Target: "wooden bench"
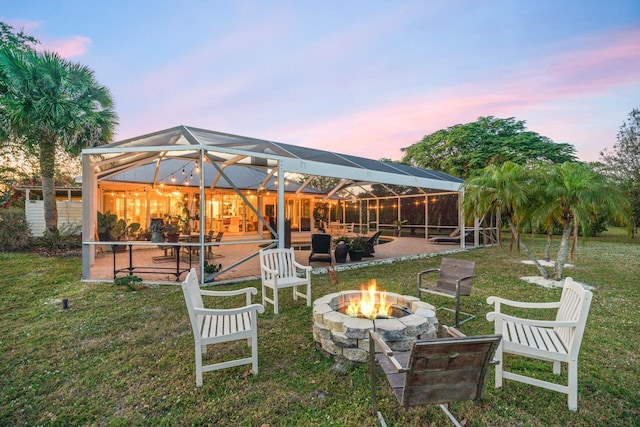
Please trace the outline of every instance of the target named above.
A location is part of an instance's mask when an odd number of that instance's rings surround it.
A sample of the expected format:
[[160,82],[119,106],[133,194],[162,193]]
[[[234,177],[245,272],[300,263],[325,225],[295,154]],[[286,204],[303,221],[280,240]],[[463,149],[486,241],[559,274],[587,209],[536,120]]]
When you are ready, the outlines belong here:
[[[568,381],[566,385],[545,381],[506,371],[501,363],[496,369],[495,384],[497,388],[502,387],[502,378],[521,382],[567,394],[569,410],[577,411],[578,378],[577,373],[579,352],[592,297],[592,293],[570,279],[566,277],[561,297],[559,302],[535,303],[513,301],[493,296],[487,298],[487,303],[494,305],[494,310],[486,315],[487,320],[495,322],[495,333],[503,336],[502,346],[498,349],[496,359],[503,360],[502,352],[553,362],[553,373],[559,375],[561,371],[561,363],[567,363]],[[519,318],[501,313],[501,305],[530,309],[557,309],[556,316],[554,321]]]
[[[201,387],[203,372],[217,370],[251,363],[254,376],[258,374],[257,321],[257,313],[264,313],[264,307],[259,304],[251,304],[251,295],[257,295],[257,289],[252,287],[231,291],[216,291],[200,290],[196,271],[193,267],[182,284],[183,295],[187,306],[195,343],[196,385]],[[202,366],[202,354],[206,352],[206,345],[246,339],[251,349],[251,356],[244,358]],[[202,296],[227,297],[246,294],[246,305],[241,307],[229,309],[218,309],[204,308]]]

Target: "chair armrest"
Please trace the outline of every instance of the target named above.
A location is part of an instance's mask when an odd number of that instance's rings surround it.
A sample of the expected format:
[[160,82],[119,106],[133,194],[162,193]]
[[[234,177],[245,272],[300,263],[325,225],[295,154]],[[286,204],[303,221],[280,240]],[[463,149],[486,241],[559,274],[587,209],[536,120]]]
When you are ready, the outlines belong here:
[[397,359],[393,356],[393,352],[380,335],[374,331],[370,331],[370,338],[374,343],[375,345],[387,359],[395,368],[399,372],[408,372],[409,370],[401,365]]
[[256,288],[252,287],[247,287],[249,288],[244,288],[236,290],[224,291],[201,290],[200,292],[202,295],[213,296],[221,296],[219,297],[233,296],[245,294],[257,295],[258,292]]
[[560,302],[545,302],[541,303],[523,302],[510,300],[494,296],[487,297],[487,304],[502,304],[509,306],[521,308],[560,308]]
[[240,295],[246,295],[246,304],[249,305],[251,304],[251,295],[257,295],[258,292],[256,288],[252,287],[243,288],[238,290],[224,291],[201,290],[201,295],[219,297],[226,297]]
[[418,288],[420,289],[422,285],[422,277],[425,275],[432,273],[438,273],[440,272],[440,268],[431,268],[433,269],[429,269],[419,272],[418,275]]
[[232,315],[239,314],[247,312],[255,311],[258,313],[264,313],[264,306],[261,304],[252,304],[245,306],[236,308],[228,309],[216,309],[198,308],[194,308],[194,313],[198,315],[206,315],[219,316]]
[[431,268],[433,269],[429,269],[419,272],[418,275],[419,276],[426,274],[437,272],[441,271],[440,270],[440,268]]
[[457,280],[458,283],[468,280],[470,280],[476,277],[476,276],[474,273],[473,275],[465,276],[458,279]]
[[489,321],[500,320],[505,321],[509,321],[520,324],[529,326],[540,327],[576,327],[579,323],[576,321],[553,321],[534,319],[528,319],[520,318],[512,316],[497,312],[488,312],[485,318]]
[[457,329],[453,327],[442,325],[442,327],[447,334],[455,338],[466,337],[464,336],[467,336]]
[[293,263],[296,268],[300,270],[312,271],[312,267],[310,266],[306,266],[301,264],[294,260]]

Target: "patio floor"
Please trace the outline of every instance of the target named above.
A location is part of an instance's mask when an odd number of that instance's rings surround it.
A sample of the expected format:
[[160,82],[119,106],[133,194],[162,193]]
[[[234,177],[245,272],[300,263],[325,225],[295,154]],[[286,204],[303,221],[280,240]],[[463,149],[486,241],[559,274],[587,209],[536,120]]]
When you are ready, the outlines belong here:
[[[260,243],[243,243],[242,238],[238,236],[231,236],[222,241],[218,247],[213,248],[214,255],[207,260],[211,264],[222,264],[223,270],[232,267],[216,278],[215,283],[226,283],[259,278],[259,258],[256,253],[260,250]],[[388,242],[376,245],[374,257],[355,262],[348,261],[342,264],[333,263],[337,270],[387,261],[437,252],[460,250],[459,246],[454,244],[444,245],[430,244],[422,237],[401,237],[397,238],[382,236]],[[174,258],[165,255],[165,251],[156,244],[134,247],[132,255],[133,265],[140,270],[133,273],[149,283],[176,283],[176,262]],[[308,262],[310,250],[306,248],[310,243],[310,233],[292,233],[292,246],[304,248],[295,250],[297,262],[314,267],[314,272],[324,272],[329,264],[325,262]],[[98,252],[94,265],[91,268],[91,280],[100,280],[109,281],[113,280],[114,262],[112,251]],[[129,266],[129,252],[116,253],[115,269],[123,269]],[[180,259],[180,270],[189,269],[189,254],[183,249]],[[199,265],[197,254],[191,257],[191,265],[197,269]],[[254,252],[256,256],[241,264],[233,265]],[[178,278],[182,281],[186,275],[183,271]],[[125,276],[128,272],[120,272],[118,276]]]

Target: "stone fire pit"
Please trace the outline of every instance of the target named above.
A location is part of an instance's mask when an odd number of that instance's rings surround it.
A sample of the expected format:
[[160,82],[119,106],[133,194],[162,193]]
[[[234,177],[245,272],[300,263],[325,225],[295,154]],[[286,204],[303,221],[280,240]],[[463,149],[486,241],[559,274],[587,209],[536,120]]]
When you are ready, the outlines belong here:
[[421,301],[416,297],[387,292],[385,297],[394,307],[393,318],[387,318],[371,320],[366,318],[352,317],[339,311],[342,306],[347,305],[353,299],[361,299],[361,290],[351,290],[329,294],[315,300],[313,304],[313,335],[318,347],[324,352],[339,360],[343,359],[359,363],[367,361],[369,346],[368,331],[374,329],[381,334],[392,350],[399,351],[409,350],[411,343],[417,339],[428,338],[437,338],[438,324],[434,306]]

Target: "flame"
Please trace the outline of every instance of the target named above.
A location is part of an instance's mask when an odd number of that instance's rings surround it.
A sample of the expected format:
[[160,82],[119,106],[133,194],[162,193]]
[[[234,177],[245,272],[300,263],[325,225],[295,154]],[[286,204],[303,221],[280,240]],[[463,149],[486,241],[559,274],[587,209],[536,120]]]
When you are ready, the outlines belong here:
[[388,317],[391,313],[392,308],[390,302],[386,300],[386,291],[377,291],[377,284],[375,279],[371,279],[366,286],[362,286],[360,300],[354,300],[350,302],[346,310],[346,314],[354,317],[363,316],[370,319],[375,319],[379,317]]

